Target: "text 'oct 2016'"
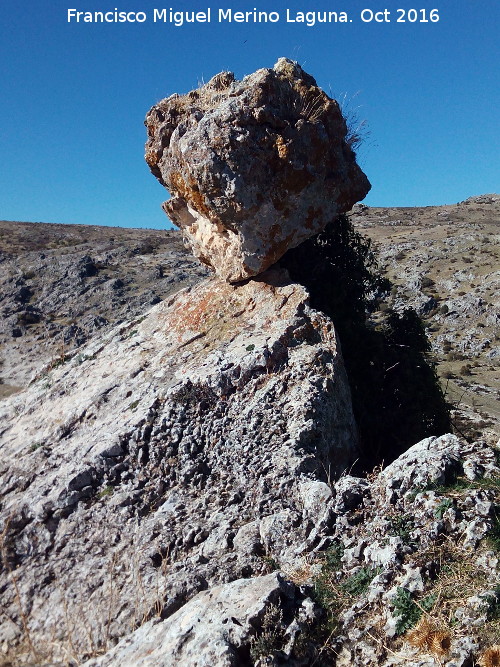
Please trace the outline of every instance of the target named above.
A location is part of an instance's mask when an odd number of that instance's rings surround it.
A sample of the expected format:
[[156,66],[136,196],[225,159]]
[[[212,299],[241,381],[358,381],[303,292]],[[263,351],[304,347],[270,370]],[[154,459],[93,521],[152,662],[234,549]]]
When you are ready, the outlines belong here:
[[245,11],[235,11],[231,8],[208,8],[194,11],[178,10],[171,8],[154,8],[152,12],[138,11],[122,11],[117,8],[105,11],[88,11],[71,8],[67,10],[67,22],[89,24],[130,24],[151,22],[168,24],[179,27],[195,24],[225,23],[230,24],[267,24],[286,23],[291,25],[311,27],[327,24],[343,24],[356,22],[364,24],[413,23],[438,23],[440,18],[438,9],[415,8],[390,10],[386,8],[363,8],[353,19],[348,12],[335,10],[328,11],[306,10],[262,11],[255,8]]

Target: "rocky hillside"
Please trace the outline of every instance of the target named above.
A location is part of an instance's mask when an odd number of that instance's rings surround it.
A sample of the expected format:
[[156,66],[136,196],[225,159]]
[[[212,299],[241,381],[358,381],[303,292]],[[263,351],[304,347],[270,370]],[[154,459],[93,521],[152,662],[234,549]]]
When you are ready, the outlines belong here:
[[[470,232],[474,224],[490,254],[497,251],[498,197],[486,196],[443,211],[425,209],[420,221],[408,226],[406,212],[356,207],[351,217],[373,237],[394,289],[369,270],[370,250],[344,214],[370,187],[356,163],[349,132],[337,106],[296,63],[281,58],[272,69],[262,69],[238,82],[225,71],[188,95],[166,97],[147,114],[146,159],[153,173],[173,194],[166,206],[195,256],[216,272],[210,276],[184,252],[178,233],[1,222],[0,285],[2,376],[0,403],[0,660],[2,666],[154,667],[407,665],[488,666],[500,663],[500,474],[492,366],[497,356],[495,254],[468,261],[464,243],[479,242]],[[428,344],[414,313],[397,314],[410,303],[425,317],[449,396],[455,400],[451,434],[448,413],[427,356]],[[481,395],[481,407],[452,391]],[[380,465],[357,478],[353,470],[368,470],[367,461]]]
[[[6,576],[12,596],[2,602],[10,620],[2,623],[3,664],[72,664],[107,650],[124,631],[141,626],[102,661],[102,665],[136,665],[146,649],[152,653],[148,665],[161,665],[165,654],[177,664],[191,664],[208,641],[209,652],[200,664],[273,664],[261,656],[273,654],[280,664],[313,664],[316,638],[332,633],[336,639],[322,654],[329,665],[337,652],[337,665],[433,665],[451,655],[448,665],[467,665],[500,640],[496,622],[497,565],[495,503],[499,503],[492,433],[495,410],[472,411],[482,396],[474,386],[495,386],[479,373],[493,365],[488,356],[496,347],[463,348],[464,359],[447,359],[451,351],[439,345],[442,339],[458,342],[466,337],[465,322],[485,331],[471,311],[446,316],[439,307],[423,312],[442,370],[455,363],[454,383],[468,388],[457,415],[469,438],[480,431],[488,440],[465,446],[464,440],[445,440],[431,448],[432,464],[424,460],[429,447],[417,446],[414,465],[406,458],[395,464],[415,479],[392,499],[380,494],[377,475],[365,481],[346,477],[329,487],[325,461],[318,481],[305,483],[304,505],[316,528],[295,556],[279,543],[287,520],[303,522],[287,489],[295,475],[280,476],[277,459],[252,464],[268,471],[267,502],[276,502],[277,516],[267,506],[246,521],[240,511],[248,490],[216,481],[217,496],[188,505],[179,492],[198,475],[203,488],[211,478],[211,465],[203,452],[183,453],[182,440],[159,458],[154,443],[164,409],[165,384],[156,399],[156,387],[171,371],[154,361],[152,325],[169,306],[169,295],[204,272],[183,249],[177,232],[2,223],[10,245],[2,245],[3,306],[11,319],[3,318],[4,389],[17,384],[17,391],[2,408],[2,423],[17,423],[13,468],[5,444],[12,436],[2,432],[2,470],[11,470],[2,483],[2,505],[11,519],[4,529],[2,553],[14,569]],[[490,253],[498,249],[497,203],[482,197],[473,206],[475,228],[460,219],[440,230],[441,208],[405,210],[411,218],[426,221],[417,229],[401,224],[401,210],[354,211],[355,223],[373,238],[388,274],[418,308],[427,289],[411,290],[416,271],[420,281],[429,271],[444,301],[454,298],[438,276],[449,276],[461,259],[476,276],[494,274]],[[265,382],[276,376],[275,361],[262,358],[254,327],[244,326],[243,352]],[[188,416],[191,396],[213,401],[212,391],[200,389],[198,372],[186,371],[172,391],[184,396]],[[78,340],[68,335],[62,356],[62,339],[72,325],[63,319],[72,308],[87,341],[77,350]],[[183,626],[193,613],[214,616],[210,628],[202,623],[191,631],[189,649],[185,648]],[[462,244],[473,233],[490,239],[486,252],[465,255]],[[490,281],[461,282],[467,303],[478,295],[477,287]],[[118,427],[108,420],[122,414],[124,440],[108,441]],[[457,249],[458,256],[438,252],[439,262],[432,262],[431,252],[441,244]],[[39,322],[20,322],[17,315],[31,308],[40,314]],[[29,578],[22,583],[22,570],[35,561],[38,583]],[[100,428],[100,453],[83,445]],[[13,299],[12,287],[32,291],[26,303]],[[403,258],[395,230],[412,240]],[[202,338],[189,342],[179,363],[187,362],[190,349],[204,345]],[[246,577],[226,584],[220,575],[234,571]],[[420,614],[422,631],[406,640],[406,628],[414,628]],[[107,315],[99,329],[86,328],[85,323]],[[99,268],[78,276],[75,267],[92,264]],[[23,627],[23,614],[34,645],[34,659]],[[492,318],[495,294],[483,294]],[[112,286],[116,279],[124,281],[119,301]],[[126,381],[120,384],[113,358],[118,359]],[[19,389],[31,377],[38,377],[27,394]],[[164,300],[153,308],[154,318],[144,318],[156,297]],[[158,266],[174,270],[153,281]],[[83,381],[89,389],[78,388],[79,403],[74,404],[75,386]],[[464,364],[469,363],[475,376],[459,374]],[[50,626],[53,639],[43,639],[42,626]],[[165,543],[164,517],[173,531]],[[67,394],[71,408],[65,413],[62,392]],[[72,442],[87,453],[75,456]],[[56,411],[56,436],[49,422]],[[226,633],[227,618],[234,618],[230,634]],[[136,553],[131,560],[125,535]],[[217,577],[210,573],[210,563],[216,564]],[[465,411],[465,397],[474,397]],[[234,507],[236,522],[226,510]],[[427,263],[417,264],[424,251]],[[282,574],[265,574],[278,567]],[[54,323],[55,335],[45,332]]]
[[[177,231],[164,231],[0,221],[0,395],[5,396],[22,388],[37,374],[58,364],[84,342],[115,325],[146,313],[152,305],[186,285],[193,284],[209,273],[186,250]],[[497,428],[500,423],[498,365],[500,350],[499,331],[500,195],[483,195],[455,205],[418,208],[373,208],[358,204],[350,214],[355,227],[373,240],[380,267],[397,286],[383,307],[413,305],[424,319],[443,386],[451,402],[463,411],[459,420],[473,421],[463,428]]]
[[500,420],[500,377],[498,371],[500,349],[500,195],[481,195],[453,205],[415,208],[372,208],[357,204],[351,216],[356,228],[372,239],[378,255],[380,267],[396,285],[385,307],[403,308],[411,304],[424,319],[447,398],[455,406],[479,415],[478,428],[489,426],[498,431]]
[[187,253],[177,232],[51,224],[0,221],[0,396],[6,396],[25,387],[34,376],[50,369],[64,360],[78,347],[96,335],[101,335],[111,327],[145,313],[154,305],[183,286],[192,284],[207,274],[206,270]]

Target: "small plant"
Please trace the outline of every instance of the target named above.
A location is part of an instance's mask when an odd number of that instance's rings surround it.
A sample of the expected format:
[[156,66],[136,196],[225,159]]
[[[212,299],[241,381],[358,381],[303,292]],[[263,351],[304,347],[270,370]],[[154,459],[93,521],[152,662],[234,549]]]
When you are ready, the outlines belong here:
[[94,360],[96,355],[94,354],[95,355],[78,354],[75,358],[75,362],[78,366],[85,362],[90,360]]
[[420,619],[423,612],[428,612],[432,609],[437,598],[437,594],[432,594],[420,600],[417,605],[413,599],[412,595],[408,590],[398,586],[396,595],[392,602],[395,614],[398,619],[396,623],[396,635],[400,635],[414,627]]
[[434,280],[427,276],[424,276],[421,281],[421,286],[423,289],[427,288],[431,288],[435,286]]
[[404,544],[411,546],[413,546],[415,542],[411,537],[411,533],[414,529],[414,523],[412,517],[407,514],[391,517],[389,521],[391,534],[393,534],[401,538]]
[[337,100],[341,109],[344,118],[346,122],[347,128],[346,142],[353,150],[357,150],[360,145],[366,142],[370,135],[370,131],[366,119],[360,119],[359,113],[361,106],[359,105],[355,106],[356,101],[359,91],[350,96],[346,92]]
[[413,502],[417,496],[421,493],[423,493],[428,490],[428,489],[423,486],[420,486],[413,489],[407,493],[406,497],[408,501]]
[[488,602],[487,619],[489,621],[495,621],[500,620],[500,587],[497,587],[492,594],[485,596],[486,601]]
[[313,599],[326,611],[326,618],[320,633],[326,637],[331,637],[338,627],[340,612],[353,604],[354,599],[364,594],[374,577],[381,572],[381,568],[364,567],[340,583],[338,581],[342,549],[341,545],[336,545],[327,552],[321,571],[314,581],[313,592]]
[[98,498],[100,498],[100,499],[105,497],[110,496],[113,494],[114,490],[113,486],[107,485],[109,486],[104,487],[98,494]]
[[263,563],[264,562],[266,566],[266,569],[270,570],[269,571],[269,572],[273,572],[280,569],[279,563],[276,560],[276,559],[271,556],[267,554],[266,554],[262,556]]
[[179,404],[184,405],[188,408],[196,409],[200,411],[213,409],[218,399],[216,394],[210,387],[200,384],[194,384],[189,380],[184,384],[175,392],[171,394],[170,399]]
[[64,354],[52,361],[51,366],[51,370],[55,369],[65,364],[68,359]]
[[271,603],[265,612],[263,619],[261,633],[251,639],[250,656],[255,663],[260,658],[264,658],[275,653],[283,648],[285,644],[283,622],[283,614],[281,608]]
[[359,597],[365,593],[374,577],[378,575],[383,570],[380,568],[374,568],[364,567],[341,583],[341,589],[350,596]]
[[140,401],[138,400],[136,400],[129,404],[128,409],[131,410],[135,410],[137,407]]
[[441,519],[442,519],[444,515],[449,508],[453,507],[453,500],[449,498],[444,498],[439,504],[436,508],[434,513],[436,518]]
[[326,623],[327,629],[326,633],[328,634],[336,627],[338,620],[338,614],[343,605],[342,598],[342,591],[339,587],[334,576],[334,572],[327,567],[323,567],[321,571],[314,581],[313,590],[313,599],[326,611],[327,621]]
[[449,631],[440,629],[425,617],[420,619],[415,628],[407,633],[405,639],[410,645],[414,646],[422,651],[426,651],[440,658],[448,654],[451,646],[451,636]]
[[477,664],[483,667],[498,667],[500,664],[500,645],[494,645],[485,650],[481,656]]
[[493,516],[492,525],[488,533],[487,538],[490,545],[497,553],[500,552],[500,507],[495,505]]
[[341,561],[344,551],[343,545],[339,542],[335,542],[325,553],[324,567],[328,568],[330,570],[337,570],[341,569],[342,565]]
[[255,349],[255,345],[253,344],[249,344],[249,345],[245,347],[246,351],[250,351],[249,352],[254,350]]

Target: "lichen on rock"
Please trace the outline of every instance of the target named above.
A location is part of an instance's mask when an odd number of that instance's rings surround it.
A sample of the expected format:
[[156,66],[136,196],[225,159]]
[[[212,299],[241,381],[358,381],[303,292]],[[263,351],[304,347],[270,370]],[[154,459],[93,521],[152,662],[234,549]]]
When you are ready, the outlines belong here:
[[[21,392],[0,403],[0,421],[5,424],[0,435],[0,530],[3,567],[0,571],[0,605],[18,625],[0,621],[0,642],[15,646],[23,637],[18,598],[29,607],[29,629],[38,642],[48,642],[69,617],[83,619],[71,637],[74,652],[81,657],[90,651],[83,624],[100,650],[158,613],[167,618],[200,590],[238,579],[267,573],[265,554],[292,561],[296,547],[312,537],[316,506],[321,509],[327,472],[337,476],[356,459],[356,435],[349,388],[335,332],[330,319],[309,307],[306,289],[290,281],[285,271],[271,270],[259,279],[233,286],[215,276],[155,306],[144,318],[118,326]],[[14,569],[18,594],[11,582]]]
[[273,264],[290,248],[322,230],[327,223],[365,197],[370,188],[368,180],[357,164],[354,152],[346,138],[348,130],[338,104],[319,88],[314,80],[298,64],[281,57],[272,69],[261,69],[237,82],[232,73],[222,72],[201,87],[185,95],[172,95],[156,104],[148,113],[145,121],[147,128],[146,160],[152,172],[173,196],[162,206],[170,219],[180,228],[193,253],[226,280],[236,282],[259,274]]

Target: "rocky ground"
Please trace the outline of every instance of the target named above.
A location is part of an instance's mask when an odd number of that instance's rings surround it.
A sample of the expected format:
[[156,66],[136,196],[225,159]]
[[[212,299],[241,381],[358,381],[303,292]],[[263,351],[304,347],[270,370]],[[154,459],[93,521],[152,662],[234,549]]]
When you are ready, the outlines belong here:
[[138,316],[169,295],[207,275],[207,271],[184,248],[178,232],[102,227],[0,221],[0,398],[25,387],[36,374],[59,363],[77,347],[115,325]]
[[[68,618],[84,618],[92,644],[81,627],[72,636],[73,652],[79,659],[119,638],[159,612],[167,618],[197,592],[267,570],[264,556],[273,550],[292,560],[298,538],[303,542],[312,535],[315,511],[326,486],[315,481],[327,472],[336,478],[355,461],[355,430],[348,383],[331,321],[307,306],[307,290],[291,282],[284,272],[276,271],[236,288],[214,277],[153,307],[148,314],[99,335],[72,357],[38,378],[26,390],[0,402],[0,515],[3,527],[0,543],[4,566],[0,572],[1,603],[10,623],[0,624],[0,646],[18,641],[19,598],[33,634],[47,646],[53,633],[59,638]],[[112,597],[114,607],[108,624],[105,610]]]
[[385,307],[403,308],[412,305],[424,320],[444,389],[449,401],[455,406],[464,410],[463,418],[476,414],[479,429],[488,426],[498,430],[500,419],[500,375],[498,371],[500,355],[500,195],[481,195],[453,205],[430,207],[400,208],[373,208],[357,205],[353,212],[352,219],[357,229],[371,238],[378,255],[380,267],[396,286]]
[[[144,313],[155,303],[188,284],[193,284],[209,273],[185,250],[177,231],[164,231],[8,222],[0,223],[0,397],[25,387],[34,374],[55,363],[100,331]],[[396,286],[385,307],[413,305],[424,319],[447,397],[457,407],[471,410],[480,428],[489,425],[497,430],[500,422],[498,360],[500,356],[500,195],[482,195],[450,206],[403,208],[372,208],[357,204],[351,216],[356,228],[373,240],[381,268]]]
[[[373,238],[382,268],[396,285],[383,308],[414,305],[425,320],[444,387],[454,406],[455,433],[421,441],[388,466],[362,479],[347,474],[357,454],[343,366],[330,320],[307,306],[307,293],[279,273],[235,287],[214,279],[192,288],[207,273],[183,248],[177,232],[0,222],[1,391],[0,412],[0,527],[1,665],[78,665],[116,667],[188,665],[351,665],[483,667],[500,664],[500,580],[498,569],[500,546],[498,439],[498,256],[500,197],[487,194],[453,206],[412,209],[375,209],[357,206],[352,214],[356,227]],[[324,438],[335,432],[336,449]]]

